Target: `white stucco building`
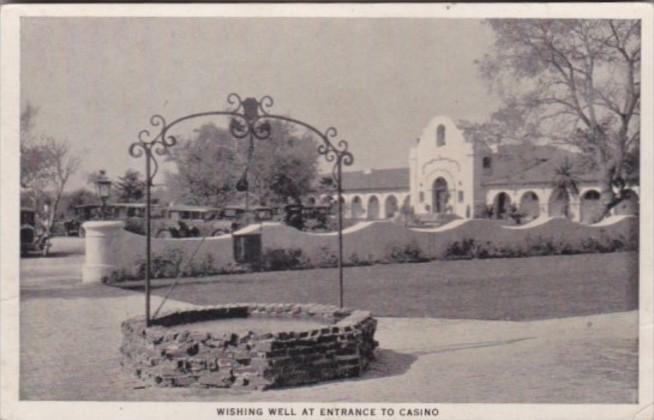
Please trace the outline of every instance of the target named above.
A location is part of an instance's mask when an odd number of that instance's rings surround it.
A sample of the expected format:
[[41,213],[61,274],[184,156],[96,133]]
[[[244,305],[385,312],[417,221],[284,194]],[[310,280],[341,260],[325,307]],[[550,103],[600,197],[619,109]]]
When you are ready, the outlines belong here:
[[[492,148],[485,144],[466,138],[462,130],[448,117],[438,116],[429,121],[414,145],[408,152],[408,168],[378,169],[344,173],[343,182],[346,216],[360,219],[378,219],[391,218],[405,202],[413,207],[415,214],[422,218],[457,217],[461,218],[488,217],[503,219],[517,212],[526,221],[542,216],[566,216],[576,221],[588,222],[594,220],[599,208],[599,187],[597,174],[583,173],[576,175],[578,194],[572,194],[555,189],[552,182],[563,159],[576,160],[575,153],[551,146],[507,145]],[[632,186],[629,197],[613,210],[615,214],[632,214],[638,211],[639,186]]]

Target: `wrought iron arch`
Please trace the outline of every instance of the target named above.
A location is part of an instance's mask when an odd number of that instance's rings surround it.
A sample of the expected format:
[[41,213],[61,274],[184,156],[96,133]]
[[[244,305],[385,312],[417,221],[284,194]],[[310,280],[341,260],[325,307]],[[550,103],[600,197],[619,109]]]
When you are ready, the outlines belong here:
[[287,122],[305,129],[320,139],[317,149],[319,155],[327,162],[332,163],[331,175],[337,190],[338,244],[339,304],[343,307],[343,221],[342,166],[351,166],[355,159],[349,149],[349,143],[344,139],[337,140],[338,132],[333,126],[321,131],[309,123],[290,117],[267,112],[274,104],[273,98],[267,95],[259,99],[251,97],[243,99],[236,93],[232,93],[227,96],[227,103],[233,106],[233,110],[193,113],[176,119],[169,123],[159,114],[154,114],[150,119],[151,128],[141,130],[138,135],[138,141],[131,144],[129,148],[130,155],[135,158],[145,156],[146,187],[146,211],[145,218],[146,246],[145,290],[146,300],[145,307],[147,325],[150,323],[151,228],[151,188],[159,167],[156,156],[166,155],[169,149],[177,144],[177,138],[169,132],[172,128],[185,121],[203,117],[218,116],[231,117],[229,128],[230,133],[236,140],[248,140],[248,153],[246,167],[241,178],[237,183],[236,190],[245,191],[249,188],[247,178],[255,145],[255,140],[268,140],[272,132],[271,121]]

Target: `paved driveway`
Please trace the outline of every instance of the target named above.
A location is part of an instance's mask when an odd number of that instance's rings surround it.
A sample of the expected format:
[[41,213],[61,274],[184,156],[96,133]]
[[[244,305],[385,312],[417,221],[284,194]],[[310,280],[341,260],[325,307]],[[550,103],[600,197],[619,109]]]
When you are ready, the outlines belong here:
[[81,269],[84,259],[84,239],[75,237],[56,237],[52,239],[52,245],[49,256],[45,257],[35,254],[25,258],[21,258],[20,265],[20,270],[21,276],[20,280],[21,288],[26,287],[30,288],[41,287],[57,287],[63,285],[72,285],[81,283]]

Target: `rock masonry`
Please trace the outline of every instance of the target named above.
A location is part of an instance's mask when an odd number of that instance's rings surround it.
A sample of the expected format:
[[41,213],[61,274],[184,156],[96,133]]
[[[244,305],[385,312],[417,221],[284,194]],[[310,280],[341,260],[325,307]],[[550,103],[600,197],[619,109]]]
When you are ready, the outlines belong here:
[[[148,384],[171,387],[207,387],[259,389],[307,384],[329,380],[359,376],[374,358],[374,351],[378,344],[374,339],[377,321],[366,311],[344,309],[329,305],[309,304],[228,304],[171,312],[152,321],[151,326],[146,329],[144,317],[131,318],[122,323],[123,343],[121,347],[122,365]],[[254,317],[308,319],[325,324],[321,328],[258,334],[251,332],[240,336],[235,333],[218,335],[193,329],[191,324],[184,330],[168,328],[177,325],[236,317]]]

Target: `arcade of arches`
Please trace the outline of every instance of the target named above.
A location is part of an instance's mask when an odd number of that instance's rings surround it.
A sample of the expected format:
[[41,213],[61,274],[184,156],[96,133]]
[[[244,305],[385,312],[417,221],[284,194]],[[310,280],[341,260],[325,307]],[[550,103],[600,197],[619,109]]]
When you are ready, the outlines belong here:
[[[485,216],[496,219],[506,219],[518,214],[522,222],[533,220],[543,215],[551,217],[564,217],[584,223],[595,223],[601,218],[603,209],[600,200],[600,194],[598,190],[593,188],[587,188],[580,194],[572,195],[565,191],[552,191],[532,189],[521,191],[499,191],[493,194]],[[390,219],[396,216],[403,206],[409,206],[410,198],[408,192],[393,192],[389,193],[380,192],[376,193],[344,193],[344,205],[346,217],[363,220],[377,220]],[[433,184],[432,208],[434,213],[448,213],[451,195],[447,188],[447,181],[439,177]],[[629,189],[626,198],[612,210],[613,215],[633,215],[638,213],[638,192]],[[309,202],[316,203],[315,198]]]
[[[526,223],[540,217],[564,217],[583,223],[594,223],[605,216],[600,198],[599,182],[591,180],[599,174],[588,172],[577,184],[574,193],[553,187],[553,178],[563,159],[574,161],[578,157],[575,153],[552,146],[519,144],[489,145],[467,138],[467,134],[448,116],[435,116],[427,123],[408,153],[408,168],[373,169],[343,173],[343,190],[345,217],[363,220],[380,220],[392,218],[406,209],[417,217],[428,222],[437,222],[454,218],[493,218],[512,223]],[[633,185],[622,202],[611,210],[610,215],[638,214],[640,189],[638,185]]]

